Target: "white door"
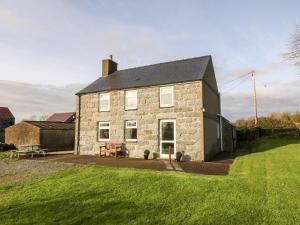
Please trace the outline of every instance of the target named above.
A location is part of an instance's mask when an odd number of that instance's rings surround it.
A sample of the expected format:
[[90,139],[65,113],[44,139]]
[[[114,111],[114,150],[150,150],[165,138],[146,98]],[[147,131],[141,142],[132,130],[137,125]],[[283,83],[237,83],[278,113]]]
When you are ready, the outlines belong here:
[[169,150],[171,147],[171,153],[172,157],[175,157],[176,153],[176,120],[171,119],[168,119],[164,120],[160,120],[160,155],[163,159],[164,158],[169,156]]

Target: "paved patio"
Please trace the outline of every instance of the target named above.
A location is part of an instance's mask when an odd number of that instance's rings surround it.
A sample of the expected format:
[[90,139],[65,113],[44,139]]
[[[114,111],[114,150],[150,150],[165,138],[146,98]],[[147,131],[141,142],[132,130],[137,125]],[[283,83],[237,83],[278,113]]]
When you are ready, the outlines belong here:
[[119,158],[115,159],[114,157],[100,158],[97,156],[82,155],[64,154],[52,154],[45,157],[36,157],[29,160],[40,160],[60,162],[76,164],[94,165],[114,167],[132,168],[145,169],[149,169],[163,171],[173,171],[195,173],[199,174],[216,175],[227,175],[229,171],[231,165],[234,161],[234,158],[238,155],[242,154],[238,152],[233,153],[223,153],[217,156],[213,161],[209,162],[199,162],[195,161],[181,162],[172,161],[171,163],[167,160],[162,160],[158,159],[154,160],[149,160],[130,158]]

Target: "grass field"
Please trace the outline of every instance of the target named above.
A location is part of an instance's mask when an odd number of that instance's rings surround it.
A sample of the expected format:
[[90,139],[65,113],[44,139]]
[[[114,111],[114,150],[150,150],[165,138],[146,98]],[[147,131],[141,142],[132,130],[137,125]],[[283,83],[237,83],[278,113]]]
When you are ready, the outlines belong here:
[[237,158],[232,167],[229,176],[209,176],[170,172],[161,172],[145,170],[107,168],[103,167],[86,167],[63,171],[55,175],[24,184],[0,185],[0,224],[244,224],[300,224],[300,140],[286,140],[262,139],[253,144],[253,153]]

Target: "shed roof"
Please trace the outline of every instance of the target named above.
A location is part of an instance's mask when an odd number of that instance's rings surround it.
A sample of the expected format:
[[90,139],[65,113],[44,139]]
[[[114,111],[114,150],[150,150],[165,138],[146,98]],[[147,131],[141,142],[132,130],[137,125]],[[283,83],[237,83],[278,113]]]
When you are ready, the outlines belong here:
[[48,118],[47,121],[58,122],[70,122],[74,120],[75,116],[75,112],[68,112],[66,113],[55,113]]
[[75,125],[72,123],[59,122],[45,121],[25,121],[25,122],[44,130],[73,130],[75,129]]
[[200,80],[202,80],[210,59],[211,61],[211,56],[204,56],[200,57],[186,59],[162,63],[128,69],[120,70],[108,75],[107,77],[101,77],[85,88],[77,93],[78,95],[97,92],[140,87],[149,86],[177,83]]
[[10,108],[4,107],[0,107],[0,119],[14,119],[14,117],[10,110],[8,109]]

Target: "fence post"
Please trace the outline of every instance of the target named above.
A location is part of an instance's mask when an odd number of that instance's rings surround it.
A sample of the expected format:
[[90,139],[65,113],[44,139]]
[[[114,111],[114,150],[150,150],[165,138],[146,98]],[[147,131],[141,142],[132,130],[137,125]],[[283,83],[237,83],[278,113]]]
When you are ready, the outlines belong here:
[[171,164],[171,146],[169,146],[169,161]]

